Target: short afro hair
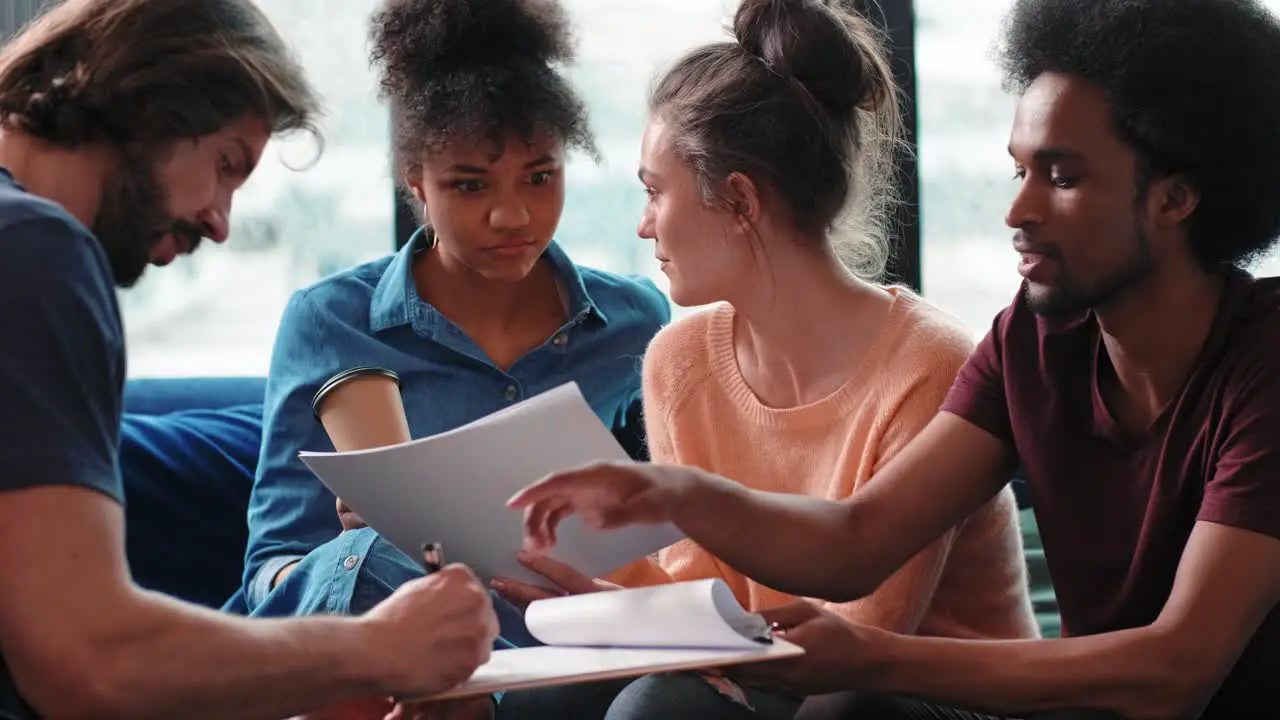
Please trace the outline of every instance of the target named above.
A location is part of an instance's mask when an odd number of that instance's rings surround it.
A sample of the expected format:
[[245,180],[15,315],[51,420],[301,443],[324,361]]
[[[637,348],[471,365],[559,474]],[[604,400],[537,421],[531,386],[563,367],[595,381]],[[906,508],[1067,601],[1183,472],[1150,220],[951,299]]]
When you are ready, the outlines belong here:
[[1280,61],[1280,21],[1256,0],[1018,0],[1006,20],[1000,60],[1006,90],[1021,94],[1043,72],[1057,72],[1084,79],[1103,89],[1109,99],[1118,136],[1137,153],[1145,177],[1181,175],[1200,193],[1200,204],[1189,219],[1188,234],[1197,260],[1207,271],[1246,266],[1270,250],[1280,230]]
[[552,65],[573,60],[573,40],[566,14],[555,0],[387,0],[371,19],[371,59],[380,72],[380,95],[390,102],[397,167],[402,172],[417,166],[426,154],[437,152],[454,140],[502,142],[512,136],[528,139],[541,131],[559,136],[568,147],[577,147],[599,158],[583,102]]

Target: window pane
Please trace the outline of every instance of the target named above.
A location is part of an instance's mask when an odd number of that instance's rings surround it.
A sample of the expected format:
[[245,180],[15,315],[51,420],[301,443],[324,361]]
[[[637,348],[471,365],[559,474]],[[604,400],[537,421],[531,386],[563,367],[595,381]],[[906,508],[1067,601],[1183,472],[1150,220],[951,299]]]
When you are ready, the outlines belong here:
[[[610,271],[648,276],[666,293],[667,278],[658,270],[652,241],[641,240],[635,233],[646,196],[636,177],[641,137],[647,115],[647,93],[662,71],[687,50],[702,43],[730,38],[725,28],[737,0],[561,0],[572,16],[578,39],[578,62],[568,73],[586,101],[603,160],[598,164],[583,156],[572,158],[566,174],[566,206],[556,239],[578,263]],[[675,314],[688,312],[674,307]]]
[[918,160],[920,173],[922,290],[928,298],[966,323],[977,338],[988,329],[995,313],[1011,301],[1019,285],[1015,255],[1010,248],[1012,233],[1002,222],[1014,190],[1013,171],[1006,149],[1015,102],[1001,90],[992,50],[1003,15],[1009,6],[1009,0],[977,0],[961,3],[950,0],[917,0],[916,66],[918,87]]
[[376,0],[258,0],[260,5],[292,45],[325,100],[324,149],[318,156],[315,141],[305,136],[268,144],[259,167],[234,200],[230,242],[220,247],[205,242],[199,252],[162,269],[151,268],[137,287],[120,294],[127,332],[130,376],[253,375],[266,373],[277,321],[291,292],[327,274],[388,252],[393,244],[393,198],[389,164],[389,137],[386,114],[375,93],[376,78],[367,62],[366,22]]
[[[919,103],[919,164],[921,179],[922,290],[932,300],[964,321],[978,338],[989,329],[995,314],[1013,300],[1021,280],[1016,271],[1017,257],[1010,247],[1013,233],[1002,221],[1014,192],[1013,167],[1006,151],[1016,100],[1002,91],[993,53],[1001,22],[1012,0],[915,0],[917,19],[916,55]],[[1280,273],[1280,258],[1273,256],[1252,269],[1259,276]],[[1272,9],[1280,9],[1280,0],[1267,0]]]

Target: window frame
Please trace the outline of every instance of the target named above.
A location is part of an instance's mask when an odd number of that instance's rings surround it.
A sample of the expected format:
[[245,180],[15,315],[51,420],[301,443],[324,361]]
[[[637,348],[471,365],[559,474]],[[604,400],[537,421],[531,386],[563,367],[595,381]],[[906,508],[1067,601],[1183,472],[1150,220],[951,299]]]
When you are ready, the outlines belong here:
[[878,24],[885,33],[895,79],[899,87],[905,147],[897,155],[895,166],[900,204],[893,228],[896,241],[885,281],[891,283],[904,285],[923,295],[920,214],[920,177],[917,159],[918,151],[917,89],[915,55],[916,21],[914,0],[854,0],[854,8]]

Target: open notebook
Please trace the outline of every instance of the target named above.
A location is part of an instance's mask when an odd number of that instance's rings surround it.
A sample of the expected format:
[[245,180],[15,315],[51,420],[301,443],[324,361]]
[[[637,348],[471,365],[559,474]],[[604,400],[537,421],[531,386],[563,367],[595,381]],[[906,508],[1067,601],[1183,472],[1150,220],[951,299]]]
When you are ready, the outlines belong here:
[[489,662],[479,668],[465,684],[431,699],[457,698],[535,687],[571,684],[613,678],[637,677],[654,673],[711,668],[781,659],[804,654],[802,648],[773,636],[761,616],[746,612],[721,580],[715,579],[546,599],[529,604],[525,620],[531,633],[546,646],[495,651]]

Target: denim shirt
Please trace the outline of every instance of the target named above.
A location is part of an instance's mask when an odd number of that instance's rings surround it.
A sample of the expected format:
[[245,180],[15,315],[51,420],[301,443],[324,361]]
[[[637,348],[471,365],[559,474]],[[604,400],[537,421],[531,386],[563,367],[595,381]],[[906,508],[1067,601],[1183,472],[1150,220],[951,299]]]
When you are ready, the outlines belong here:
[[299,450],[331,451],[333,447],[309,405],[316,390],[334,373],[356,365],[381,365],[398,373],[411,436],[418,438],[444,432],[569,381],[576,381],[589,404],[634,456],[642,428],[639,412],[642,355],[655,333],[671,319],[666,297],[647,279],[626,277],[576,266],[554,242],[542,256],[554,268],[567,296],[569,322],[503,372],[459,327],[419,297],[412,276],[413,258],[425,248],[422,230],[397,254],[341,272],[293,295],[284,312],[273,352],[265,397],[263,443],[248,513],[249,533],[243,591],[250,612],[269,594],[274,576],[284,567],[336,537],[341,530],[333,495],[298,459]]

